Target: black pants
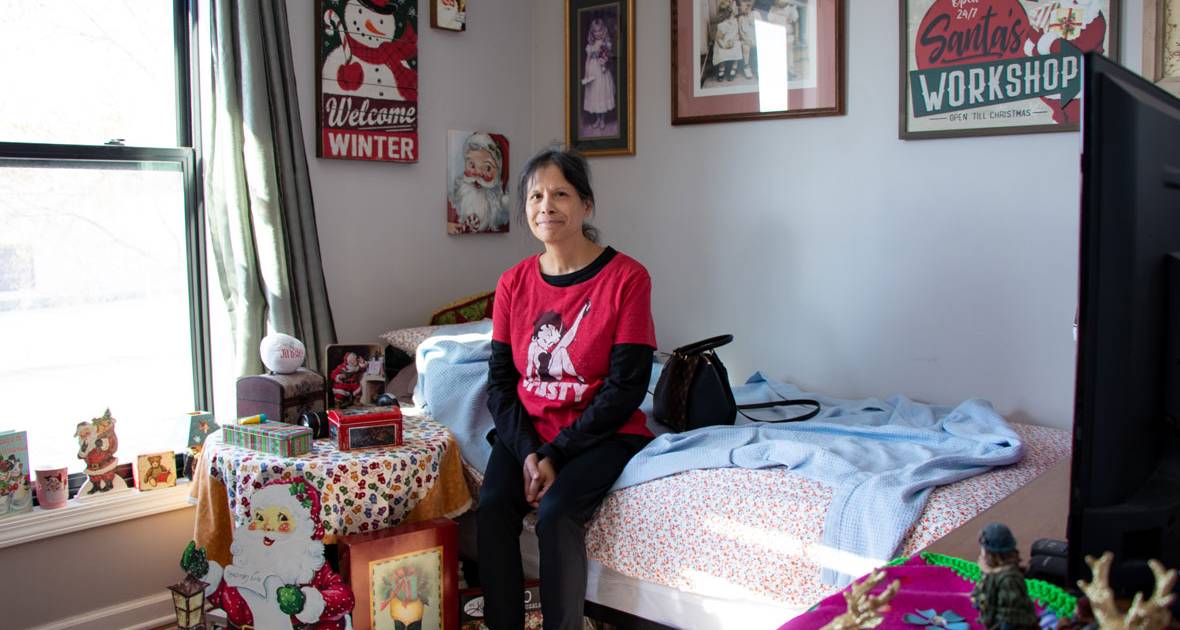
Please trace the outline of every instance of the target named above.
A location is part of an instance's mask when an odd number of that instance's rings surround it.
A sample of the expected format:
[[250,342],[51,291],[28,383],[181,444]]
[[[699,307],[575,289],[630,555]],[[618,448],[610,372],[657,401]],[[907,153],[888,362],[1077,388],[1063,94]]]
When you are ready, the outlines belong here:
[[[585,543],[585,525],[631,457],[647,443],[647,437],[617,434],[567,462],[540,502],[536,532],[539,541],[541,599],[545,630],[581,630],[587,575]],[[477,513],[479,572],[485,599],[485,623],[492,630],[516,630],[524,627],[523,573],[519,542],[523,518],[533,509],[524,499],[523,466],[507,448],[497,441],[493,448],[482,485]]]

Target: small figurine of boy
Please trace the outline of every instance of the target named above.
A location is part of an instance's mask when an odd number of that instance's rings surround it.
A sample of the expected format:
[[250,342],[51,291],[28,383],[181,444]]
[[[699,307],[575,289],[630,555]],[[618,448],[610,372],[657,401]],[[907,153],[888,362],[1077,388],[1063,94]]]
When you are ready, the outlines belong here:
[[1028,594],[1024,573],[1020,566],[1020,556],[1015,539],[1008,527],[999,523],[993,523],[986,526],[980,534],[979,541],[981,547],[979,561],[982,576],[971,595],[973,605],[980,612],[979,623],[989,630],[1039,630],[1040,626],[1033,602]]

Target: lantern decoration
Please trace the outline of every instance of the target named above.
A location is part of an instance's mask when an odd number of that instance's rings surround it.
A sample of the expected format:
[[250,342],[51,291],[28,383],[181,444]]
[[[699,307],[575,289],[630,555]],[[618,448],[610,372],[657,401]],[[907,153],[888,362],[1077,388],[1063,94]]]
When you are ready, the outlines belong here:
[[182,581],[168,587],[173,593],[173,602],[178,628],[184,630],[192,629],[197,630],[205,630],[205,589],[208,584],[190,575],[186,575]]

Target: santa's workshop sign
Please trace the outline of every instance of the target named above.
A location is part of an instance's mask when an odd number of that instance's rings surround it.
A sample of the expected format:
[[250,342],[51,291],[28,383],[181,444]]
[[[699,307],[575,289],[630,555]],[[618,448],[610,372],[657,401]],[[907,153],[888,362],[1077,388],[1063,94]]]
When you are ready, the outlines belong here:
[[418,151],[417,0],[317,0],[317,157],[400,162],[417,162]]
[[899,136],[905,139],[1077,130],[1079,124],[1083,52],[1096,51],[1114,58],[1116,49],[1118,0],[900,0],[902,15],[901,50],[905,65],[901,74]]

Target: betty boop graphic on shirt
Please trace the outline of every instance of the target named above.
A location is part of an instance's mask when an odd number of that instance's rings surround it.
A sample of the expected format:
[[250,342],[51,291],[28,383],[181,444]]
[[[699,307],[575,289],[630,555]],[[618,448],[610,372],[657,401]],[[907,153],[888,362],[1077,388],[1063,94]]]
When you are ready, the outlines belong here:
[[572,325],[568,329],[564,329],[561,315],[554,311],[543,311],[534,322],[534,330],[528,349],[528,363],[526,369],[526,378],[531,380],[538,379],[542,381],[561,381],[567,375],[584,384],[584,378],[577,373],[569,356],[568,347],[573,342],[583,317],[587,314],[590,308],[590,301],[587,299]]

